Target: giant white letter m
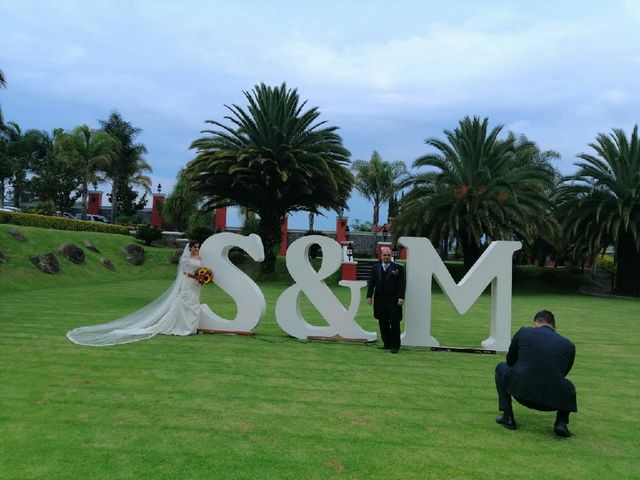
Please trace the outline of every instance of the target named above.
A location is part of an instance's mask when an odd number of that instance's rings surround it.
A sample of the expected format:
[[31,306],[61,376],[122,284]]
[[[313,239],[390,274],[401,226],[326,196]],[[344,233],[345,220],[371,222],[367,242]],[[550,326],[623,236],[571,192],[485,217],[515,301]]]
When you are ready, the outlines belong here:
[[406,323],[402,343],[406,345],[423,346],[438,346],[439,342],[430,334],[432,303],[431,289],[433,276],[460,315],[466,313],[490,283],[491,285],[491,305],[490,336],[480,343],[483,348],[499,351],[506,351],[510,345],[511,330],[512,258],[513,253],[521,248],[522,244],[516,241],[493,241],[483,254],[460,282],[456,284],[429,240],[425,238],[401,237],[398,242],[408,249],[407,268],[407,286],[405,296],[405,315]]

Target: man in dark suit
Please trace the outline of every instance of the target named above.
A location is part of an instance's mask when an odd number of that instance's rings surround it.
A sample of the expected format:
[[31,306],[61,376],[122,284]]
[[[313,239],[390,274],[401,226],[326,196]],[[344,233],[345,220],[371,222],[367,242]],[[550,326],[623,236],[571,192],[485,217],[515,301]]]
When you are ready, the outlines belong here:
[[370,306],[373,302],[374,317],[378,320],[383,345],[383,349],[388,349],[394,354],[400,351],[400,338],[401,334],[400,325],[402,318],[402,307],[404,303],[405,287],[406,282],[404,268],[400,265],[391,261],[391,250],[385,246],[381,251],[382,262],[373,266],[368,283],[367,302]]
[[558,436],[567,437],[571,435],[568,429],[569,413],[577,411],[575,387],[566,377],[573,365],[575,356],[575,347],[573,343],[557,333],[554,315],[550,311],[544,310],[534,316],[533,327],[521,328],[512,339],[505,362],[498,364],[495,370],[495,379],[500,409],[504,414],[496,418],[496,422],[511,430],[517,429],[513,412],[511,396],[526,407],[543,411],[557,411],[554,431]]

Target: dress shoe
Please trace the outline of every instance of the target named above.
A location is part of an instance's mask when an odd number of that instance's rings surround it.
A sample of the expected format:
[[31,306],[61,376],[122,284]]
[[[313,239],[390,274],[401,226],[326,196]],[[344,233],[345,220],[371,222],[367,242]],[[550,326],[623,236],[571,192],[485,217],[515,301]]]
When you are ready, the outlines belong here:
[[515,430],[517,427],[516,423],[514,418],[509,416],[503,415],[496,417],[495,422],[510,430]]
[[399,353],[399,348],[391,348],[390,352],[393,354],[395,354]]
[[571,434],[566,424],[555,424],[554,427],[554,433],[559,436],[567,438],[571,436]]

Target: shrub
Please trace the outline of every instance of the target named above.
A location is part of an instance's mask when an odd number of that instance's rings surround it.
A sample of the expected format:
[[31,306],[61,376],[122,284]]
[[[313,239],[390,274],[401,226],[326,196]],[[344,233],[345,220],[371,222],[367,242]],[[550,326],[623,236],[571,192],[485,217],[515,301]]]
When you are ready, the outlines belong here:
[[39,214],[8,212],[0,211],[0,223],[28,226],[61,230],[82,231],[86,231],[129,235],[130,231],[128,227],[97,222],[82,221],[63,217],[39,215]]
[[186,234],[189,239],[197,241],[202,244],[207,238],[214,234],[214,230],[210,227],[204,226],[195,226],[187,229]]
[[596,269],[603,270],[610,274],[615,274],[615,266],[614,259],[609,255],[602,255],[596,259]]
[[136,233],[136,239],[143,241],[147,245],[152,245],[150,244],[162,238],[162,231],[154,226],[148,225],[142,225],[137,228]]

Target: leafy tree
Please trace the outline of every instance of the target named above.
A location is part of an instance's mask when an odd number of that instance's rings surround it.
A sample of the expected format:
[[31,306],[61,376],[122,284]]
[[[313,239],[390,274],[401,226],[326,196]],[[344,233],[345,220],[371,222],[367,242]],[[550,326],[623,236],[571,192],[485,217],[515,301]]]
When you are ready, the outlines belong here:
[[399,217],[394,224],[394,234],[427,235],[434,243],[440,245],[453,238],[462,248],[465,268],[469,269],[480,257],[483,242],[489,240],[512,239],[515,234],[520,238],[530,238],[548,209],[549,199],[545,194],[545,189],[552,188],[554,176],[548,166],[521,160],[516,149],[515,137],[511,136],[504,140],[497,139],[503,127],[499,126],[489,131],[487,119],[465,117],[453,131],[444,130],[446,140],[432,138],[426,139],[426,144],[436,149],[436,153],[430,153],[419,158],[414,163],[414,167],[432,167],[438,170],[416,173],[406,184],[412,188],[403,198]]
[[578,172],[563,179],[557,198],[564,226],[568,228],[569,234],[588,246],[589,252],[595,252],[611,244],[615,246],[616,278],[615,290],[619,293],[627,295],[640,296],[640,142],[638,138],[638,127],[636,124],[629,139],[622,129],[613,129],[611,135],[598,134],[595,143],[588,144],[595,153],[581,153],[578,157],[584,161],[575,164],[578,168]]
[[52,148],[52,138],[47,132],[32,129],[23,133],[19,125],[14,122],[9,122],[0,132],[0,137],[4,137],[0,148],[1,162],[0,171],[2,183],[2,192],[4,197],[4,185],[7,179],[13,188],[13,199],[15,207],[19,207],[24,198],[31,199],[33,193],[29,191],[30,183],[29,174],[36,165],[44,160]]
[[10,180],[12,175],[12,170],[8,150],[8,140],[4,134],[4,130],[0,128],[0,206],[4,206],[4,202],[6,186]]
[[31,166],[32,177],[30,183],[30,189],[38,198],[55,206],[61,211],[69,211],[79,197],[80,177],[75,163],[64,155],[61,147],[62,129],[54,129],[51,135],[42,131],[42,138],[47,147],[45,155],[32,159]]
[[[6,80],[4,74],[2,70],[0,70],[0,88],[4,87],[5,89],[6,87]],[[4,125],[3,116],[1,106],[0,107],[0,129],[2,129]],[[2,201],[0,198],[0,202]]]
[[20,202],[23,191],[26,186],[26,180],[29,167],[29,155],[26,148],[25,135],[19,125],[15,122],[9,122],[3,128],[1,133],[5,140],[3,167],[2,166],[3,175],[9,174],[6,178],[13,188],[13,202],[15,207],[20,207]]
[[147,193],[151,193],[151,179],[147,174],[152,172],[151,166],[142,158],[148,151],[143,143],[136,143],[136,137],[143,131],[139,128],[135,127],[129,122],[125,121],[117,111],[112,111],[107,120],[100,121],[102,130],[119,141],[119,150],[105,170],[107,179],[111,182],[112,190],[108,197],[112,204],[112,223],[121,210],[125,215],[132,215],[146,205],[146,197],[142,197],[140,201],[136,201],[137,196],[132,187],[142,187]]
[[80,190],[82,201],[81,219],[85,219],[88,201],[88,188],[89,184],[100,180],[99,172],[105,172],[120,148],[119,141],[107,133],[91,129],[86,125],[80,125],[68,133],[61,133],[60,138],[60,152],[66,159],[74,163],[80,176]]
[[198,195],[190,188],[190,180],[184,168],[178,172],[176,184],[171,194],[167,196],[162,209],[162,216],[165,221],[171,224],[180,231],[184,231],[187,226],[189,217],[197,211]]
[[373,230],[372,223],[369,221],[361,222],[359,218],[358,220],[357,217],[350,226],[350,231],[357,232],[370,232]]
[[139,193],[134,190],[132,186],[126,183],[122,183],[119,188],[118,192],[118,196],[115,200],[112,194],[109,194],[108,197],[112,205],[112,209],[116,209],[122,215],[126,217],[132,217],[146,206],[148,202],[147,197],[145,192],[139,199]]
[[352,168],[355,173],[355,188],[367,199],[373,203],[373,216],[372,225],[373,231],[376,231],[379,224],[379,213],[380,207],[384,202],[388,202],[392,206],[395,199],[395,195],[400,189],[401,182],[407,174],[406,165],[402,161],[391,162],[387,162],[383,160],[377,151],[374,151],[369,161],[357,160],[352,164]]
[[347,167],[350,154],[343,146],[336,127],[326,127],[324,121],[318,121],[320,113],[316,107],[305,110],[306,102],[300,102],[296,89],[288,89],[284,83],[279,87],[270,87],[263,84],[258,85],[250,92],[243,92],[249,105],[245,108],[236,105],[226,106],[230,113],[225,118],[231,125],[215,121],[206,121],[218,129],[203,131],[208,135],[194,141],[190,147],[197,151],[196,158],[190,162],[187,169],[192,181],[192,188],[206,198],[205,207],[212,208],[234,205],[243,206],[255,212],[260,217],[260,233],[265,249],[265,261],[261,266],[263,274],[272,274],[275,269],[276,249],[280,242],[280,219],[290,212],[303,210],[318,213],[319,208],[337,209],[345,207],[353,182],[353,176]]

